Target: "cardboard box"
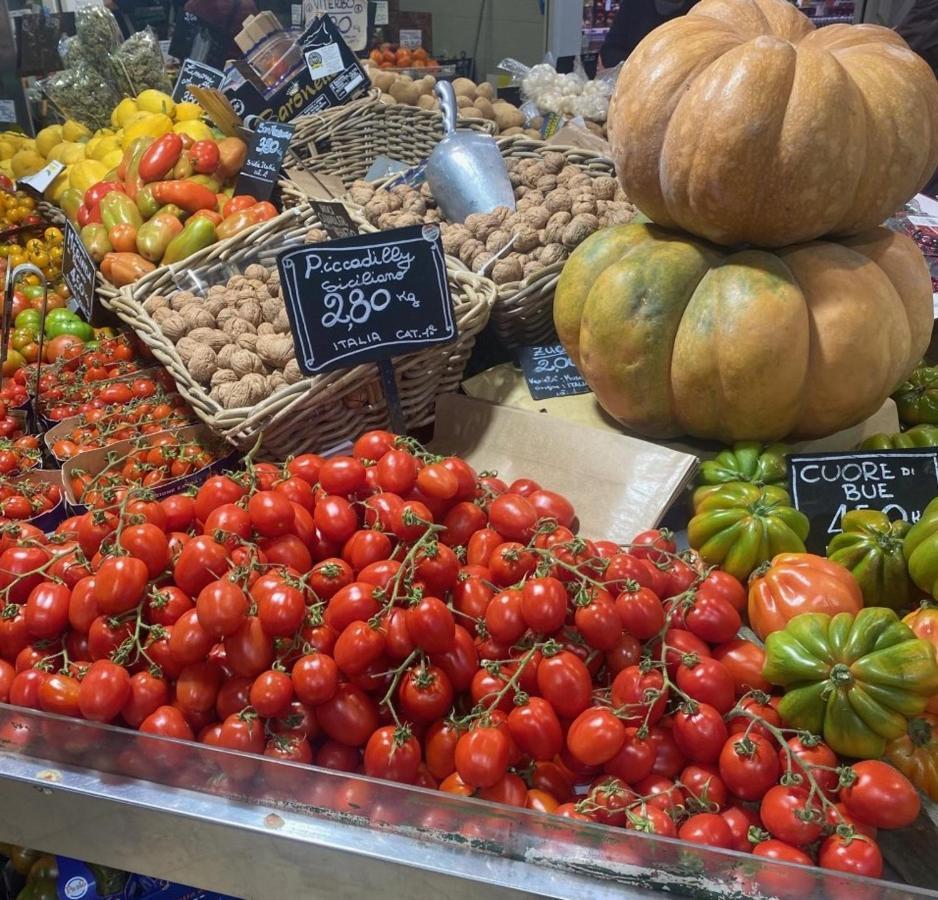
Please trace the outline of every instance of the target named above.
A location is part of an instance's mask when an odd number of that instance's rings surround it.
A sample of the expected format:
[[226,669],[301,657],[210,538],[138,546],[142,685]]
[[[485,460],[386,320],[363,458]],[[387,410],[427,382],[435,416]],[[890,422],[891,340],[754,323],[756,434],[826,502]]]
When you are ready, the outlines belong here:
[[[510,407],[546,413],[577,425],[629,435],[629,431],[603,410],[592,393],[536,401],[532,399],[523,374],[509,362],[492,368],[463,382],[462,387],[470,397]],[[792,449],[797,452],[841,451],[853,449],[866,438],[880,432],[891,433],[900,430],[896,404],[888,398],[877,413],[858,425],[821,439],[791,443]],[[688,438],[653,441],[656,445],[703,458],[715,456],[723,447],[721,443]]]
[[530,477],[548,489],[564,494],[575,506],[583,536],[627,542],[639,532],[656,525],[693,476],[698,461],[692,456],[608,429],[573,427],[561,418],[488,403],[455,394],[442,396],[437,400],[434,436],[429,449],[462,456],[480,471],[495,471],[508,482],[518,477]]
[[116,459],[122,458],[140,447],[142,441],[168,434],[174,435],[182,442],[197,440],[203,445],[212,449],[217,458],[215,462],[196,472],[167,481],[147,489],[158,499],[174,494],[191,485],[199,485],[212,475],[237,467],[241,453],[225,443],[206,425],[197,424],[171,430],[149,434],[136,439],[117,442],[106,447],[82,453],[64,462],[61,471],[65,500],[72,515],[80,515],[88,511],[88,507],[80,502],[73,493],[71,483],[73,471],[80,470],[95,476],[100,473],[108,466],[111,455]]

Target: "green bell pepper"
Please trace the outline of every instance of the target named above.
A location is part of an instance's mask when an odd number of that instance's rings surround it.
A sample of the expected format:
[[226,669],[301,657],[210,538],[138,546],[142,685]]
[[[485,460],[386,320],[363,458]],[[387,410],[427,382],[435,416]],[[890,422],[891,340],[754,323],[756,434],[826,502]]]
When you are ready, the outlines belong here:
[[183,230],[170,241],[161,262],[165,265],[184,259],[204,248],[216,242],[216,235],[215,226],[209,218],[198,216],[188,220]]
[[99,223],[93,223],[82,227],[80,233],[80,239],[94,262],[100,264],[106,254],[114,249],[109,240],[107,226]]
[[777,710],[786,725],[820,735],[836,753],[861,759],[878,758],[884,754],[887,741],[906,733],[907,720],[923,711],[930,697],[938,691],[938,667],[933,646],[926,640],[916,638],[910,628],[901,622],[894,611],[882,608],[865,608],[855,616],[842,612],[833,617],[820,613],[807,613],[794,617],[783,630],[774,632],[766,638],[766,659],[763,674],[767,681],[788,689]]
[[152,189],[149,185],[144,185],[137,193],[135,200],[136,205],[143,219],[148,220],[152,218],[160,209],[160,205],[153,196]]
[[898,408],[899,417],[902,423],[910,425],[921,424],[938,425],[938,367],[930,367],[921,364],[898,389],[893,396]]
[[700,465],[699,484],[710,485],[732,482],[750,482],[758,485],[783,483],[787,477],[787,446],[779,443],[765,445],[759,442],[741,441],[719,453],[714,459],[705,461]]
[[911,579],[920,589],[933,597],[938,596],[938,545],[938,498],[934,498],[923,511],[920,520],[913,525],[905,536],[903,546],[903,551]]
[[743,482],[701,487],[695,495],[695,514],[688,524],[688,537],[690,545],[706,563],[718,566],[744,582],[752,571],[778,554],[786,552],[804,552],[810,522],[803,514],[791,507],[787,492],[775,486],[760,487]]
[[877,433],[867,438],[859,445],[858,449],[865,450],[903,449],[938,446],[938,426],[923,424],[912,427],[905,432],[885,433]]
[[834,537],[827,546],[826,554],[829,559],[843,566],[852,573],[862,592],[865,606],[887,607],[897,610],[905,609],[913,604],[913,590],[903,553],[903,538],[911,526],[902,519],[892,522],[884,513],[874,510],[858,509],[846,512],[842,519],[842,532]]
[[109,230],[119,224],[128,224],[138,229],[143,223],[142,216],[134,200],[119,191],[111,191],[100,200],[100,209],[102,221],[105,226]]

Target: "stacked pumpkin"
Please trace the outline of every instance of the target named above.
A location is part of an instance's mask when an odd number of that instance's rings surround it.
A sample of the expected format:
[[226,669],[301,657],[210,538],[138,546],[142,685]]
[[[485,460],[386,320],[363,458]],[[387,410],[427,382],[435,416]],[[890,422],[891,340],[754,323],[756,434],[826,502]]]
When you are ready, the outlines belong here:
[[620,180],[630,199],[656,224],[617,226],[592,235],[570,258],[557,286],[554,311],[558,334],[603,406],[630,429],[658,438],[685,434],[725,440],[823,436],[855,424],[872,414],[915,366],[929,343],[933,319],[931,281],[923,258],[911,239],[876,226],[922,188],[938,165],[938,82],[931,70],[894,32],[874,25],[834,25],[819,30],[787,0],[702,0],[686,15],[653,31],[623,66],[609,113],[609,132]]

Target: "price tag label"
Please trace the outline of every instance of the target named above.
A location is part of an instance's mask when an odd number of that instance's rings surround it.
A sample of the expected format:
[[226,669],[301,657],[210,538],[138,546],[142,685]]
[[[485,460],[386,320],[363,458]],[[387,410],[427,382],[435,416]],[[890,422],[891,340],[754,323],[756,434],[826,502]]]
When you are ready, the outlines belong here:
[[538,400],[555,397],[571,396],[590,392],[590,388],[561,344],[526,347],[519,349],[519,359],[529,391],[533,399]]
[[374,26],[383,26],[389,24],[389,5],[388,0],[373,0],[375,9],[374,18]]
[[401,48],[414,49],[421,47],[422,43],[422,31],[419,29],[400,29],[399,36],[399,44]]
[[197,102],[192,94],[188,91],[188,87],[192,85],[205,88],[219,89],[224,79],[224,73],[208,65],[187,58],[183,63],[172,94],[172,99],[176,102]]
[[434,225],[408,227],[287,250],[277,258],[299,366],[306,375],[381,360],[451,341],[457,336],[439,228]]
[[358,228],[344,205],[340,202],[319,201],[310,199],[310,203],[325,231],[333,239],[341,239],[353,237],[358,235]]
[[31,175],[23,177],[17,180],[17,187],[26,189],[36,195],[41,196],[45,191],[65,168],[63,163],[55,161],[51,161],[43,168],[37,172]]
[[93,310],[97,267],[81,240],[78,232],[70,222],[66,222],[64,234],[63,261],[62,267],[63,275],[71,293],[71,300],[79,313],[90,323]]
[[841,530],[841,520],[844,513],[854,509],[870,509],[882,511],[894,519],[902,518],[911,523],[918,521],[925,507],[938,493],[938,448],[925,448],[913,450],[893,450],[838,453],[792,454],[788,456],[790,491],[794,506],[809,518],[811,527],[806,544],[810,552],[823,554],[830,539]]
[[257,122],[246,159],[237,180],[235,194],[249,194],[260,201],[268,199],[278,181],[283,160],[289,146],[294,130],[294,125],[268,120],[262,120]]

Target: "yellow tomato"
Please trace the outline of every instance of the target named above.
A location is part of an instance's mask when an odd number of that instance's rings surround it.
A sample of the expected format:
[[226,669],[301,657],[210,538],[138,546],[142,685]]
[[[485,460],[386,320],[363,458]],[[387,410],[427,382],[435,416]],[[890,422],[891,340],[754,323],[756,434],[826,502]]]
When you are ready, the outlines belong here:
[[174,132],[181,135],[187,135],[195,141],[204,140],[213,140],[213,135],[211,129],[204,122],[197,120],[190,120],[177,122],[173,128]]
[[43,236],[46,242],[54,244],[61,244],[63,241],[63,235],[61,230],[56,227],[52,226],[45,229]]

